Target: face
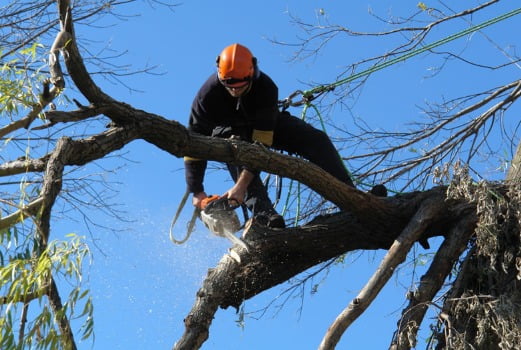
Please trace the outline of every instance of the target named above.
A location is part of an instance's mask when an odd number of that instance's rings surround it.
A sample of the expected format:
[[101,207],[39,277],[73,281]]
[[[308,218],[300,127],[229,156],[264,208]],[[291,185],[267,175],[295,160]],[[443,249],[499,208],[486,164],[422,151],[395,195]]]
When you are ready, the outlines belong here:
[[230,93],[231,96],[235,97],[239,97],[243,95],[247,90],[249,86],[249,83],[246,83],[245,85],[237,87],[225,86],[226,90]]

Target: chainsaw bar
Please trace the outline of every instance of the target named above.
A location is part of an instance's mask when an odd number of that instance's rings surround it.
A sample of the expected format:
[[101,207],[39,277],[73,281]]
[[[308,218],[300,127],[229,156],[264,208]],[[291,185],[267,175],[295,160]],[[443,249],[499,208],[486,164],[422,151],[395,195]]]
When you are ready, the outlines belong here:
[[201,219],[207,228],[215,235],[229,239],[233,244],[237,244],[248,250],[248,248],[244,242],[233,234],[241,228],[240,221],[235,211],[238,206],[231,205],[227,197],[220,197],[209,202],[200,213]]

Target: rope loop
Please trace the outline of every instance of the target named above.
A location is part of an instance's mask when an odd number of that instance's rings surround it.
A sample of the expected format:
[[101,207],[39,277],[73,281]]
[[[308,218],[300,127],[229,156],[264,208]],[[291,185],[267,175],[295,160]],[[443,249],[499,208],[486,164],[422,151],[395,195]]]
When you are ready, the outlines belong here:
[[[279,101],[279,105],[282,109],[284,111],[291,107],[298,107],[304,105],[309,105],[314,100],[323,94],[334,90],[335,86],[333,84],[329,85],[323,85],[307,91],[297,90],[291,94],[283,100]],[[296,96],[300,95],[303,97],[297,101],[292,101]]]

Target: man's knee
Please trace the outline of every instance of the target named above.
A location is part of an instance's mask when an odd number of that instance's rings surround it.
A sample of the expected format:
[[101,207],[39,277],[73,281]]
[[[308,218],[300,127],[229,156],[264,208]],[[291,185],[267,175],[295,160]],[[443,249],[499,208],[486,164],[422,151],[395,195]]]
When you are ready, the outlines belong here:
[[212,137],[225,138],[229,138],[233,135],[233,131],[231,127],[223,127],[219,126],[219,127],[214,128],[211,135]]

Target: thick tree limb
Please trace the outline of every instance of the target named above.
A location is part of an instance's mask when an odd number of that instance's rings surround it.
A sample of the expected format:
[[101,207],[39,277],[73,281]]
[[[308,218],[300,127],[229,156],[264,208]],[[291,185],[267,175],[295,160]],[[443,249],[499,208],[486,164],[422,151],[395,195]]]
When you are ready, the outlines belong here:
[[[83,165],[95,160],[100,159],[110,153],[120,149],[130,142],[138,138],[138,132],[135,128],[121,127],[115,127],[88,138],[84,139],[76,140],[70,142],[68,147],[71,147],[73,151],[66,160],[66,165]],[[43,172],[47,165],[51,153],[37,159],[20,159],[0,165],[0,176],[6,176],[31,172]]]
[[[403,213],[395,207],[386,205],[385,201],[352,188],[341,182],[317,166],[304,160],[271,151],[260,145],[240,141],[212,138],[188,132],[186,128],[178,122],[169,120],[157,115],[134,109],[123,103],[114,102],[108,106],[103,108],[119,126],[82,141],[74,141],[75,152],[68,159],[67,165],[81,165],[100,158],[113,151],[119,149],[132,140],[141,138],[177,157],[187,156],[244,165],[293,179],[305,184],[341,208],[357,215],[359,219],[371,221],[380,219],[371,215],[373,211],[387,212],[384,216],[394,222],[402,219]],[[46,160],[47,156],[38,160],[23,160],[11,162],[0,166],[0,176],[24,172],[28,170],[40,171]],[[379,222],[382,226],[388,222]]]
[[[54,151],[50,156],[47,165],[43,185],[41,190],[42,206],[41,215],[36,219],[37,233],[36,238],[38,242],[36,246],[34,254],[38,256],[47,248],[50,232],[50,225],[52,208],[58,195],[62,187],[63,173],[67,160],[72,155],[73,147],[69,147],[71,140],[65,137],[60,139]],[[48,294],[49,302],[62,337],[63,337],[66,349],[71,350],[75,350],[76,346],[71,328],[70,323],[64,311],[58,289],[52,276],[50,276],[50,282]]]
[[0,165],[0,176],[7,176],[19,174],[27,172],[40,172],[44,170],[47,161],[48,155],[38,159],[33,159],[21,158],[10,162],[6,162]]
[[412,218],[406,227],[393,244],[379,266],[375,273],[366,285],[354,300],[342,312],[328,329],[319,347],[320,350],[327,350],[334,349],[347,327],[359,317],[376,297],[380,291],[392,275],[396,267],[404,261],[413,243],[420,238],[424,232],[439,215],[443,209],[443,203],[432,199],[427,199],[421,206]]
[[[278,284],[320,262],[326,261],[348,251],[360,249],[388,249],[401,232],[410,234],[407,241],[400,237],[400,245],[411,245],[417,237],[441,234],[450,224],[452,207],[445,202],[445,188],[437,188],[430,191],[386,199],[385,204],[398,210],[406,217],[413,218],[405,230],[405,223],[387,217],[394,224],[382,226],[378,224],[386,216],[386,211],[380,212],[374,210],[372,222],[361,221],[351,213],[342,212],[332,215],[319,217],[304,227],[281,230],[270,230],[254,225],[246,233],[244,239],[250,245],[249,253],[236,246],[233,255],[239,257],[240,263],[226,254],[216,268],[210,271],[197,295],[197,299],[185,322],[186,331],[176,345],[174,349],[198,349],[208,336],[208,328],[218,307],[226,308],[230,306],[238,308],[243,301],[261,292]],[[422,209],[417,209],[424,202]]]
[[305,184],[344,210],[352,213],[362,220],[380,220],[371,214],[375,211],[386,212],[385,216],[393,221],[400,220],[402,213],[395,208],[387,205],[379,198],[367,194],[348,186],[323,170],[319,167],[305,160],[271,151],[263,146],[235,140],[226,140],[215,138],[211,138],[195,134],[189,134],[188,147],[184,148],[185,155],[195,158],[216,160],[228,163],[245,165],[249,167],[280,175],[287,178],[291,178]]
[[437,252],[426,274],[421,279],[418,289],[409,295],[410,303],[404,310],[400,319],[396,336],[390,348],[392,350],[405,350],[415,346],[417,332],[427,310],[429,304],[444,284],[445,280],[452,270],[456,261],[467,246],[467,242],[474,231],[477,220],[475,213],[471,212],[461,217],[461,219],[449,233]]

